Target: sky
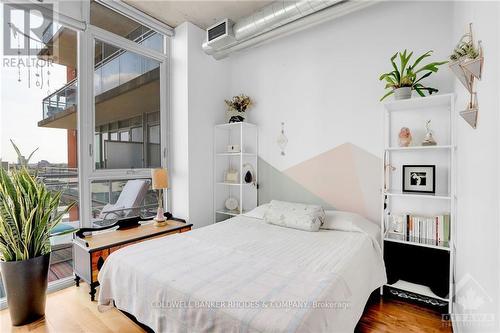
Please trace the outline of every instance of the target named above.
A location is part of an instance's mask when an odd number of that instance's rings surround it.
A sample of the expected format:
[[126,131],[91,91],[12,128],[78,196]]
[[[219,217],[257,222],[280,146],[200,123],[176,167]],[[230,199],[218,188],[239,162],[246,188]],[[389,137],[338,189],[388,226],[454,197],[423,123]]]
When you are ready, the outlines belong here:
[[[46,67],[42,74],[47,77],[47,69],[50,68],[50,89],[44,79],[44,87],[40,88],[35,85],[36,79],[35,73],[36,69],[32,67],[30,74],[26,66],[20,66],[21,82],[18,82],[18,67],[11,67],[11,60],[17,61],[16,56],[4,56],[3,49],[3,30],[5,25],[3,21],[3,5],[0,5],[0,56],[2,61],[0,71],[0,160],[17,163],[17,156],[8,139],[13,140],[24,155],[28,156],[33,149],[39,148],[30,162],[37,162],[41,160],[46,160],[52,163],[67,163],[67,131],[63,129],[40,128],[36,125],[42,118],[42,100],[52,92],[63,86],[66,82],[66,68],[56,64],[50,67]],[[12,21],[18,26],[24,26],[15,17]],[[28,77],[29,73],[31,78],[31,87],[28,87]],[[6,57],[10,60],[7,67],[5,61]]]

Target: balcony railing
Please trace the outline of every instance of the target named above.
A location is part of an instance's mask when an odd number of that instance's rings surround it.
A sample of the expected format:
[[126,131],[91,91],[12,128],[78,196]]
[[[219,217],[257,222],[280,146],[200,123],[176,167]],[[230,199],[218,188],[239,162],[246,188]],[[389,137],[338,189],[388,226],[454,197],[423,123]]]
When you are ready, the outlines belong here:
[[77,102],[77,80],[73,79],[64,86],[52,94],[43,99],[42,105],[43,107],[43,120],[65,110],[72,106],[76,106]]
[[[94,92],[96,96],[119,86],[154,69],[159,68],[159,63],[155,61],[125,50],[118,50],[96,63],[94,77]],[[77,80],[74,79],[52,94],[43,99],[43,119],[46,119],[66,110],[72,106],[77,107]],[[140,44],[147,44],[149,48],[154,48],[159,49],[158,45],[163,45],[163,36],[151,30],[141,30],[142,33],[132,32],[138,35],[133,40]]]

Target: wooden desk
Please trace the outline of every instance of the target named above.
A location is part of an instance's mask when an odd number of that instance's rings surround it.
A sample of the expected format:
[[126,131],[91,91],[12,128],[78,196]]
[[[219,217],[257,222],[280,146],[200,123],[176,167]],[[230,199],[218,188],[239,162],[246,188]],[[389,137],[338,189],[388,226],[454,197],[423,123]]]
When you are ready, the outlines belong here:
[[191,230],[192,224],[187,224],[182,220],[176,219],[174,220],[169,220],[167,225],[160,227],[153,226],[153,223],[145,223],[138,227],[122,230],[117,230],[104,232],[83,238],[74,238],[73,243],[74,267],[76,287],[78,286],[81,278],[90,285],[90,290],[91,302],[95,299],[96,288],[99,284],[97,276],[106,259],[110,254],[119,249],[140,242],[166,236]]

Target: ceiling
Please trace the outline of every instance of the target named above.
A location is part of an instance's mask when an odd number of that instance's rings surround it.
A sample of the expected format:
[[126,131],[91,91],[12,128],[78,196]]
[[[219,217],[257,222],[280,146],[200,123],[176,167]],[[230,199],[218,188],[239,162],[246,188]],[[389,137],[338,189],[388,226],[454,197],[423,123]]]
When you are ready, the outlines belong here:
[[172,27],[175,27],[186,21],[188,21],[204,29],[224,18],[228,18],[235,21],[256,11],[272,2],[272,1],[257,0],[251,1],[173,1],[159,0],[155,1],[147,0],[125,0],[125,2],[161,21]]

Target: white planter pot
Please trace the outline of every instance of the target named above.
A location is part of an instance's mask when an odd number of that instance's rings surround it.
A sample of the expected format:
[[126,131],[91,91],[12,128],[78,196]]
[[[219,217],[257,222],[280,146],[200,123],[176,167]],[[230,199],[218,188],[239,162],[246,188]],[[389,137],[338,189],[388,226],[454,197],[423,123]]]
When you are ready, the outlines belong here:
[[401,87],[403,88],[398,88],[394,90],[394,98],[397,100],[410,99],[412,94],[412,90],[411,87]]

